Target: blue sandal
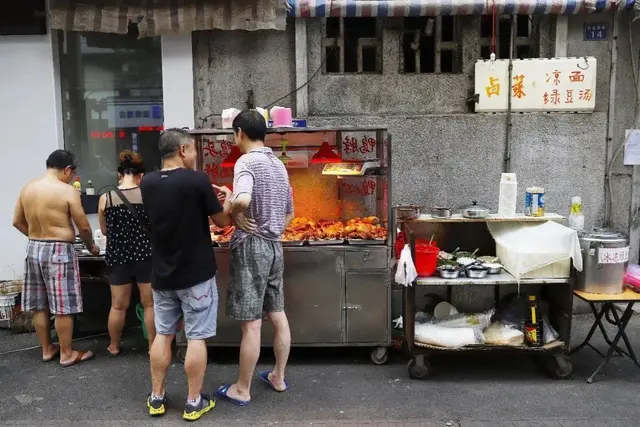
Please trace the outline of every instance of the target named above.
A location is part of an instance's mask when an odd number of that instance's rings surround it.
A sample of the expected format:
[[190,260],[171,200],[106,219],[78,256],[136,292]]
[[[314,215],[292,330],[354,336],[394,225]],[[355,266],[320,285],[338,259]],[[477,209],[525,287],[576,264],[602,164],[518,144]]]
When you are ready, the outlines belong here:
[[246,406],[250,404],[250,400],[248,401],[241,400],[233,398],[228,396],[228,392],[231,384],[227,384],[221,386],[216,390],[215,395],[219,398],[227,401],[237,406]]
[[280,390],[276,389],[276,388],[269,378],[269,374],[273,372],[271,371],[264,371],[259,374],[260,381],[261,380],[272,388],[274,391],[279,392],[283,392],[289,389],[289,387],[286,381],[287,380],[282,380],[285,386],[284,390]]

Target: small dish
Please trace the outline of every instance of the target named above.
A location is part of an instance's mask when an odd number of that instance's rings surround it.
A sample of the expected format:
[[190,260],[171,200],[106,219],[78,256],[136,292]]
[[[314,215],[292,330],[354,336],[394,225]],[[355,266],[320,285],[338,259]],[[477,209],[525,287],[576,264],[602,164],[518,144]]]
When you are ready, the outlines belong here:
[[475,266],[475,265],[470,267],[465,270],[466,272],[467,277],[474,279],[481,279],[486,277],[489,272],[489,268],[488,268],[481,266]]

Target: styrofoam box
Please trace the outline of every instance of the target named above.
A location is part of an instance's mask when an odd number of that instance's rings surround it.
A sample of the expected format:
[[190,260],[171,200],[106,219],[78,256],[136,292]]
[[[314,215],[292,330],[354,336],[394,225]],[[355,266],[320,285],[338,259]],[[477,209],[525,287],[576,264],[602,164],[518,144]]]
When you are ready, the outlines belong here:
[[[553,278],[565,278],[570,277],[571,259],[566,259],[532,271],[521,276],[522,279]],[[515,276],[517,261],[518,257],[526,257],[527,253],[513,253],[513,251],[508,251],[500,245],[496,243],[496,255],[499,259],[505,270]]]

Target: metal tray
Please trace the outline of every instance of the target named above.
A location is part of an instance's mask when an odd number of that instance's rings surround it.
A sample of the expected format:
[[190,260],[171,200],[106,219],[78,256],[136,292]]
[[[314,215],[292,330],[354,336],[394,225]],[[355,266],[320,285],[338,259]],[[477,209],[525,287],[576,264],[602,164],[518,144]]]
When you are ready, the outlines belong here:
[[324,239],[326,240],[308,240],[309,245],[314,246],[335,245],[339,245],[344,243],[344,239],[336,239],[328,240]]
[[300,241],[281,241],[283,247],[296,247],[303,246],[305,242],[304,240]]
[[385,245],[386,243],[386,239],[367,240],[359,239],[347,239],[347,242],[351,245]]

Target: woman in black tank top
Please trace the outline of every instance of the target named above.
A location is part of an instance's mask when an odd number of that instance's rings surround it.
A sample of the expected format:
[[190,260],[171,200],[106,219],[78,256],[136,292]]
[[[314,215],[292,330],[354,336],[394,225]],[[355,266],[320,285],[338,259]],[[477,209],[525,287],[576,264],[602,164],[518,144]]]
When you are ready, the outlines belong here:
[[147,229],[148,220],[142,202],[141,192],[139,186],[144,170],[141,155],[125,149],[120,155],[118,191],[111,191],[101,196],[98,211],[101,231],[107,238],[105,260],[109,270],[108,276],[112,298],[108,324],[110,338],[109,353],[114,356],[119,355],[121,336],[131,298],[132,284],[137,283],[141,302],[144,308],[144,319],[150,347],[155,335],[152,292],[151,285],[151,244]]

